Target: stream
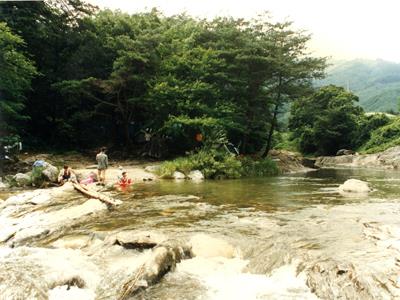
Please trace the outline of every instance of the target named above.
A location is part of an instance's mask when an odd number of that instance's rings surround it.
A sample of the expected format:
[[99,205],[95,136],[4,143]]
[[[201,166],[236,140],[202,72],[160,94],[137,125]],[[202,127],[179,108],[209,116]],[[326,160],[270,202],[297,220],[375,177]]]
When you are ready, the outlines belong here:
[[[0,246],[0,299],[118,299],[117,289],[151,254],[151,249],[132,250],[107,242],[112,234],[123,231],[154,232],[175,240],[190,242],[199,254],[179,262],[156,283],[142,290],[130,299],[396,299],[400,299],[400,172],[392,170],[350,169],[321,169],[312,172],[253,179],[196,182],[156,181],[133,184],[133,189],[113,191],[112,196],[124,201],[122,205],[112,210],[107,210],[74,192],[56,202],[41,199],[39,203],[1,208],[0,225],[4,239]],[[341,195],[337,187],[349,178],[367,181],[374,191],[368,194]],[[23,218],[18,225],[9,216]],[[96,212],[88,214],[82,213],[90,208]],[[11,195],[0,194],[1,199]]]

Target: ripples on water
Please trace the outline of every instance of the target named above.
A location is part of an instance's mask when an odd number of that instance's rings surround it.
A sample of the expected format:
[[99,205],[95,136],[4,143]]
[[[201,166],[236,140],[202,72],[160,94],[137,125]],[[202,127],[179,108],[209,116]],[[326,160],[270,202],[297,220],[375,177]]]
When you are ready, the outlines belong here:
[[[187,237],[197,233],[204,233],[224,239],[239,249],[241,256],[234,259],[194,259],[183,262],[158,285],[146,291],[143,295],[151,299],[313,299],[318,297],[329,299],[340,297],[351,299],[367,299],[371,298],[389,299],[397,295],[397,276],[400,270],[396,264],[395,257],[400,257],[395,243],[383,245],[385,239],[400,239],[398,216],[400,211],[399,200],[400,175],[397,171],[334,169],[324,169],[308,173],[257,179],[217,181],[206,181],[201,183],[165,181],[137,184],[132,191],[120,192],[119,197],[125,201],[123,206],[97,223],[90,226],[92,230],[102,230],[106,228],[145,229],[151,228],[163,231],[172,236]],[[342,196],[337,191],[337,187],[350,177],[367,181],[376,190],[368,195]],[[165,195],[194,195],[200,198],[181,202],[178,197],[157,197]],[[381,226],[389,226],[392,231],[384,230]]]
[[[323,169],[314,172],[266,178],[218,181],[188,182],[161,181],[138,183],[130,190],[116,192],[115,196],[125,201],[120,207],[102,214],[97,219],[88,219],[64,233],[71,235],[107,232],[114,230],[155,230],[163,232],[172,237],[189,239],[199,233],[219,238],[228,242],[237,249],[238,255],[232,258],[214,257],[198,257],[183,261],[158,284],[146,290],[141,296],[145,299],[334,299],[391,299],[399,297],[400,251],[400,209],[399,196],[400,172],[378,170]],[[375,190],[368,195],[343,196],[337,192],[337,187],[350,177],[367,181]],[[195,195],[190,201],[182,195]],[[53,240],[42,240],[44,245]]]

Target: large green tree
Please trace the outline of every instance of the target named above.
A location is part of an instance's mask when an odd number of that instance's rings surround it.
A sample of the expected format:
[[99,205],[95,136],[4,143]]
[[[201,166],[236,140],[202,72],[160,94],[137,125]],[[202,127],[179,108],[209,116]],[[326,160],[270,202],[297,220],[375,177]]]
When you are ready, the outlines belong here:
[[20,122],[28,119],[27,115],[22,114],[25,104],[26,99],[25,94],[31,87],[31,80],[37,73],[32,61],[28,59],[24,52],[24,42],[20,37],[12,33],[9,27],[4,23],[0,23],[0,110],[0,139],[9,135],[18,133],[21,129]]
[[49,142],[53,145],[59,143],[65,145],[74,139],[73,129],[69,121],[71,115],[67,108],[69,104],[52,85],[70,76],[70,64],[72,56],[79,44],[79,22],[84,16],[92,13],[93,7],[79,0],[69,0],[57,1],[47,0],[45,1],[4,1],[0,3],[0,20],[4,20],[14,33],[18,34],[26,44],[26,51],[35,64],[40,75],[32,81],[32,90],[27,96],[26,107],[23,113],[31,118],[25,131],[33,137],[42,140],[42,144]]
[[194,139],[195,133],[212,136],[204,131],[217,131],[239,146],[242,153],[267,153],[272,144],[273,133],[276,129],[277,115],[285,104],[309,92],[311,80],[321,75],[325,60],[310,57],[306,50],[307,35],[291,29],[290,23],[273,23],[263,17],[252,21],[230,18],[217,18],[211,21],[196,19],[186,15],[167,17],[154,10],[149,13],[131,15],[111,10],[96,11],[77,0],[48,1],[33,3],[8,2],[0,7],[0,17],[4,17],[14,31],[18,33],[26,40],[30,56],[36,63],[41,74],[33,83],[33,90],[28,96],[26,112],[31,118],[29,130],[32,136],[65,148],[65,144],[72,146],[103,144],[129,146],[134,142],[140,129],[151,127],[158,136],[168,135],[170,152],[181,153],[200,145]]
[[356,135],[359,131],[358,122],[363,113],[362,108],[356,105],[358,97],[350,92],[341,87],[330,85],[331,86],[322,87],[311,96],[302,98],[294,102],[291,108],[291,113],[289,121],[289,128],[293,133],[293,137],[299,139],[300,150],[305,153],[315,153],[325,155],[335,154],[341,148],[350,149],[355,145],[356,139]]

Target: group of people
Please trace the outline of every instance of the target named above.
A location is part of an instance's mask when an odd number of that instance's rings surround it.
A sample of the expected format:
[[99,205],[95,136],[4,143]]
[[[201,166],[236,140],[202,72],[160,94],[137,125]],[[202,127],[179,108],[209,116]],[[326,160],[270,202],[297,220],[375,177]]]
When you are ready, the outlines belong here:
[[[78,181],[82,184],[89,184],[98,181],[100,185],[105,185],[106,175],[106,171],[108,168],[108,157],[106,153],[106,148],[102,147],[99,152],[96,156],[97,166],[97,175],[92,171],[87,178],[80,181]],[[60,185],[61,185],[68,181],[77,182],[76,174],[68,165],[64,165],[63,169],[59,172],[58,181]],[[119,177],[118,175],[118,180],[117,184],[121,186],[126,186],[131,184],[132,180],[128,178],[127,172],[120,167],[121,173]]]

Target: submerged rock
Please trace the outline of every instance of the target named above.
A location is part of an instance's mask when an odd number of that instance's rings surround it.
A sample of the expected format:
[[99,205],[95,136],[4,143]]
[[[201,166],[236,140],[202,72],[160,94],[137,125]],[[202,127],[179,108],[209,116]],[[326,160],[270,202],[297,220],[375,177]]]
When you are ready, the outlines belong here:
[[372,190],[368,185],[368,183],[360,180],[354,179],[348,179],[350,180],[346,180],[341,186],[340,184],[339,188],[338,188],[340,192],[355,193],[367,193],[372,191]]
[[127,249],[149,249],[153,248],[158,245],[167,240],[167,238],[165,235],[155,232],[151,232],[147,231],[143,232],[133,231],[122,231],[118,233],[107,238],[107,243],[116,245],[120,245]]

